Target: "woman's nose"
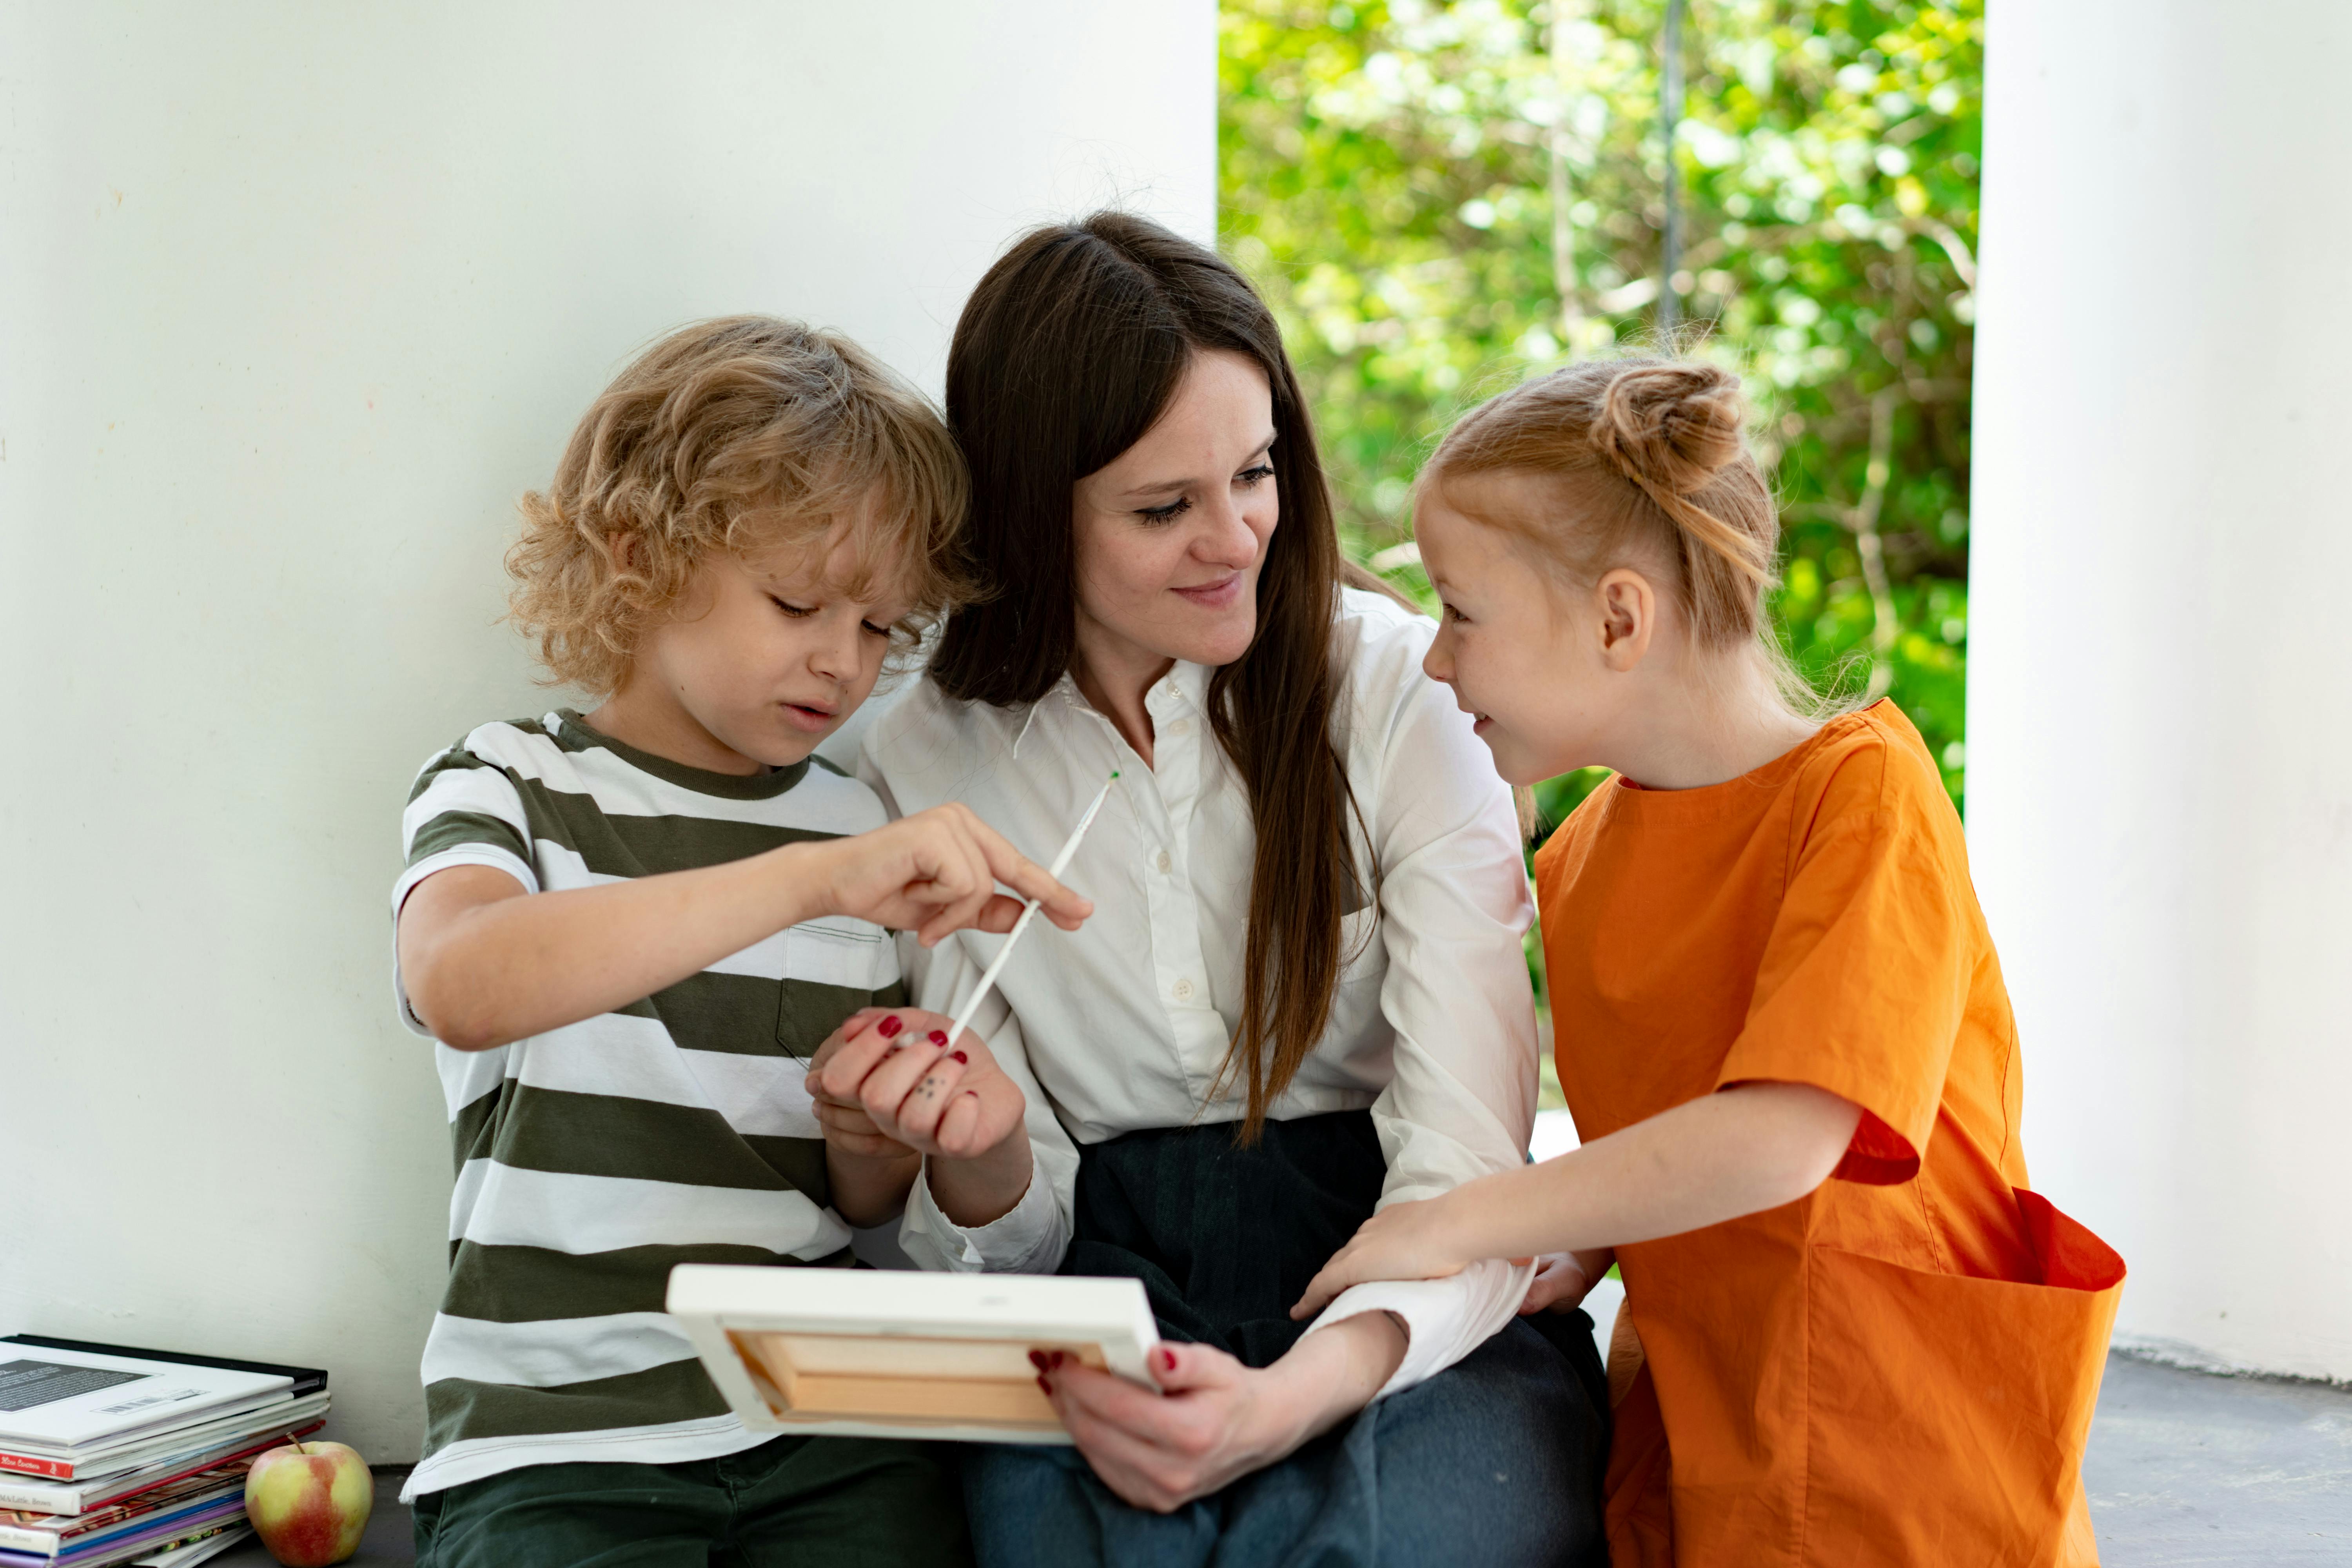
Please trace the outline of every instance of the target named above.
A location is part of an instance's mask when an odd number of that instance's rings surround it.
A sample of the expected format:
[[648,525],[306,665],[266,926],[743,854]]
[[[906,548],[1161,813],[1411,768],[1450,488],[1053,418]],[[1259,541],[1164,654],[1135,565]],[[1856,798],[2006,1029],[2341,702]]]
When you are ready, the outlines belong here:
[[1244,507],[1230,495],[1208,508],[1202,537],[1194,543],[1194,553],[1211,563],[1238,569],[1246,568],[1256,561],[1261,546],[1257,531],[1253,529]]

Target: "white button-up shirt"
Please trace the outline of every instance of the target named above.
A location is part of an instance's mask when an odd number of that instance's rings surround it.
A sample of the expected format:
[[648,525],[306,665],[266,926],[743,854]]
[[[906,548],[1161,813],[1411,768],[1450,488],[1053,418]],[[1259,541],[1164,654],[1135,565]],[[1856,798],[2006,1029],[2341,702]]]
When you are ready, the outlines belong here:
[[[1053,855],[1112,769],[1121,774],[1063,880],[1096,901],[1096,914],[1075,934],[1038,922],[971,1025],[1024,1093],[1037,1173],[1018,1205],[991,1225],[966,1229],[948,1219],[919,1180],[900,1231],[903,1247],[923,1268],[1051,1272],[1068,1246],[1077,1146],[1146,1129],[1241,1120],[1242,1088],[1209,1099],[1239,1025],[1255,835],[1245,785],[1207,722],[1208,668],[1181,662],[1148,691],[1155,759],[1147,766],[1066,676],[1037,704],[1010,710],[950,700],[925,678],[876,719],[864,739],[859,773],[898,814],[960,800],[1041,864]],[[1335,671],[1342,680],[1333,734],[1377,858],[1379,904],[1343,918],[1343,969],[1324,1036],[1269,1111],[1277,1120],[1369,1107],[1389,1166],[1381,1204],[1429,1197],[1524,1162],[1536,1100],[1536,1033],[1522,942],[1533,917],[1512,801],[1466,715],[1419,668],[1434,631],[1430,623],[1377,595],[1349,589],[1334,629]],[[1532,1270],[1490,1260],[1447,1280],[1370,1283],[1349,1289],[1314,1326],[1382,1309],[1405,1321],[1411,1346],[1383,1393],[1408,1386],[1456,1362],[1512,1318]],[[952,1014],[1004,939],[967,930],[928,952],[905,943],[914,1005]]]

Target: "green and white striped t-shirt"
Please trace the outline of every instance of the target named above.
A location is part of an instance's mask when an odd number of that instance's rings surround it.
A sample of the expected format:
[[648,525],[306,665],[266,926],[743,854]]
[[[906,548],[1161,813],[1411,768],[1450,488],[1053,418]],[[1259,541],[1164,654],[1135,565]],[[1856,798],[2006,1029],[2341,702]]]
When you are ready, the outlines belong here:
[[[489,1050],[467,1053],[436,1043],[457,1171],[450,1214],[451,1275],[424,1351],[426,1442],[404,1499],[530,1464],[577,1461],[673,1463],[736,1452],[760,1442],[730,1412],[663,1307],[667,1274],[677,1262],[847,1265],[850,1232],[830,1209],[822,1135],[803,1082],[806,1058],[845,1015],[863,1005],[903,999],[895,939],[867,921],[830,918],[789,928],[632,1005]],[[680,766],[599,735],[567,709],[535,721],[485,724],[424,766],[403,818],[406,868],[394,889],[394,911],[424,877],[458,865],[495,866],[537,894],[722,863],[785,844],[867,831],[887,820],[876,794],[821,760],[749,778]],[[395,972],[403,1020],[427,1034]]]

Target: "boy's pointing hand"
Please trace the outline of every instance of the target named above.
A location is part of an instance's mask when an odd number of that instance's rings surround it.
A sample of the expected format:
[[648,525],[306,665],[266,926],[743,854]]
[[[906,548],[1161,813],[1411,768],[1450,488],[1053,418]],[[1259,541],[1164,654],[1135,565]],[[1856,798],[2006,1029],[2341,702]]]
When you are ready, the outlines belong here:
[[[1092,902],[1063,886],[960,803],[950,803],[890,823],[876,830],[812,847],[820,857],[827,909],[897,930],[912,930],[928,948],[957,930],[973,928],[999,933],[1011,930],[1027,899],[1038,900],[1045,914],[1064,930],[1076,930],[1093,910]],[[1014,890],[1012,897],[999,890],[1000,884]]]

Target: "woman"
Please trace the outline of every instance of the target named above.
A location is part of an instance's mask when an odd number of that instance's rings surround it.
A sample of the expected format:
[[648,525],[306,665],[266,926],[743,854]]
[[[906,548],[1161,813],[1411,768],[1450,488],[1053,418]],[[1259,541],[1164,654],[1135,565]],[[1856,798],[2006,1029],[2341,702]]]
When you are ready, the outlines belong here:
[[[1578,1563],[1596,1559],[1605,1394],[1586,1318],[1514,1313],[1583,1294],[1573,1263],[1476,1265],[1451,1279],[1358,1286],[1307,1325],[1289,1315],[1306,1283],[1372,1210],[1522,1163],[1536,1095],[1533,1016],[1520,943],[1531,916],[1512,806],[1465,715],[1418,671],[1432,626],[1380,593],[1342,588],[1343,564],[1305,405],[1270,313],[1239,274],[1215,255],[1144,220],[1110,213],[1024,236],[981,282],[958,324],[948,371],[948,412],[973,470],[972,574],[990,594],[953,615],[925,677],[866,737],[863,773],[901,813],[958,799],[1033,853],[1055,846],[1112,770],[1122,776],[1066,876],[1098,909],[1080,932],[1032,938],[1010,963],[963,1058],[912,1014],[851,1046],[856,1095],[828,1110],[926,1154],[901,1240],[926,1268],[1133,1275],[1144,1282],[1170,1345],[1152,1358],[1159,1394],[1076,1366],[1045,1365],[1041,1375],[1077,1447],[976,1449],[966,1485],[981,1563]],[[964,999],[1001,938],[950,938],[916,967],[916,1002],[940,1014]]]

